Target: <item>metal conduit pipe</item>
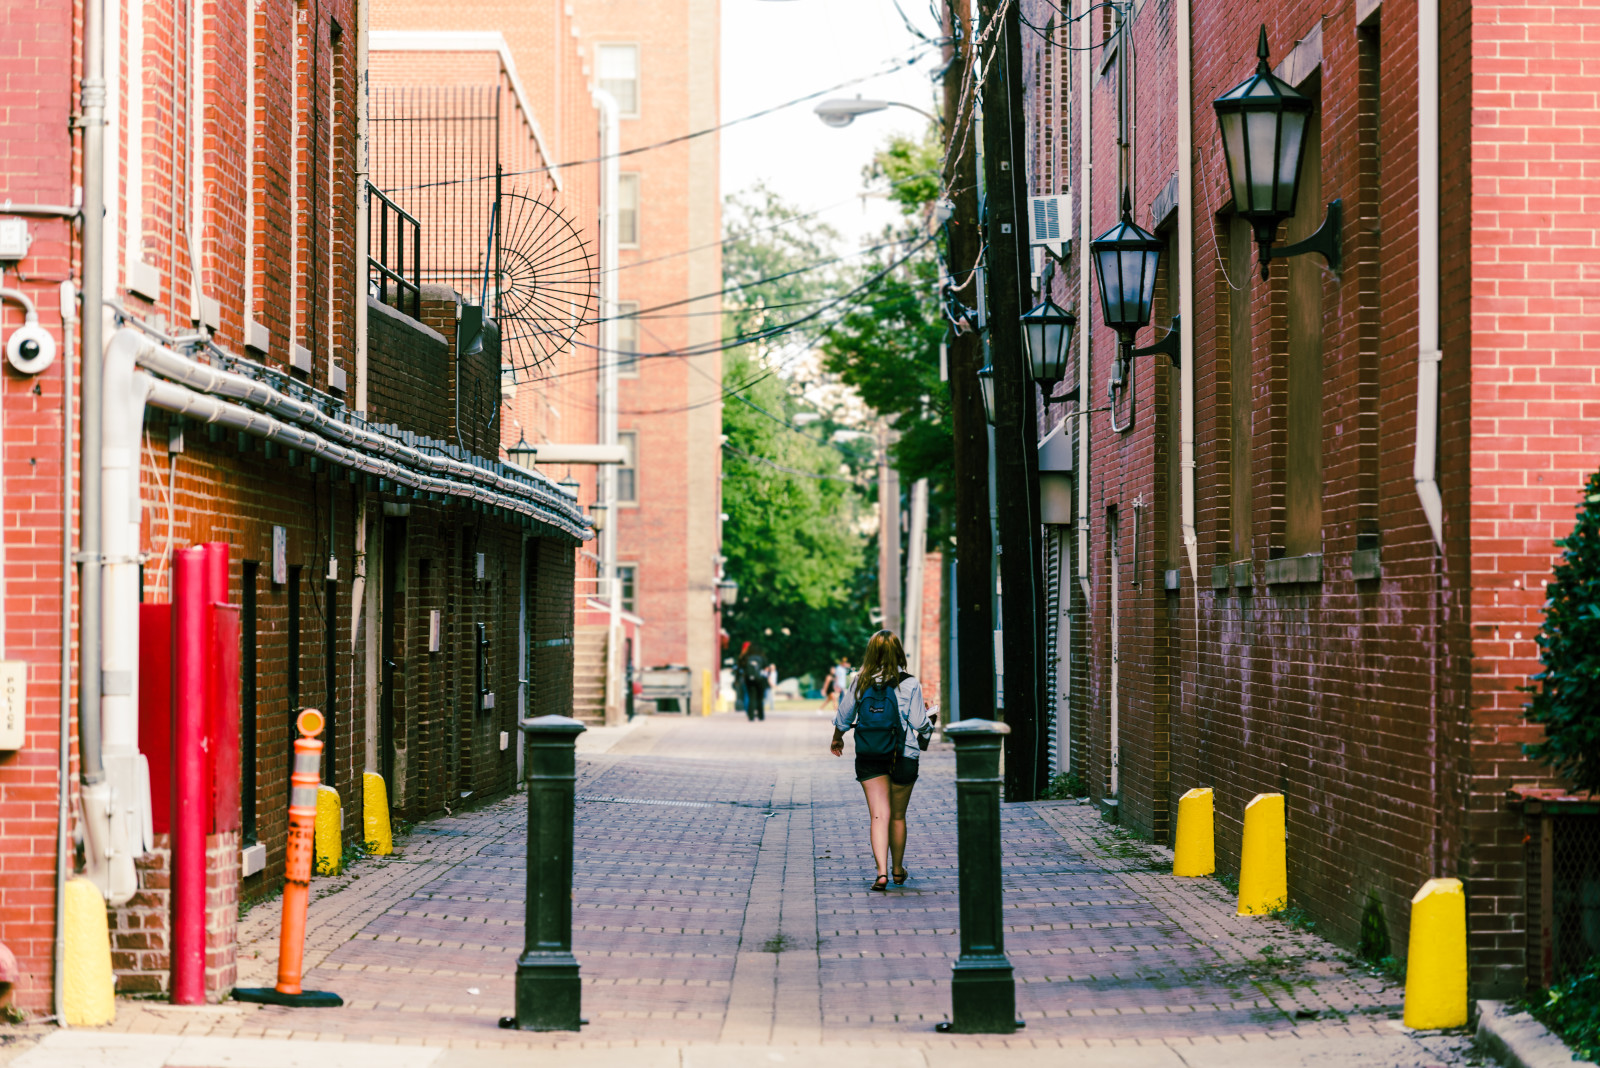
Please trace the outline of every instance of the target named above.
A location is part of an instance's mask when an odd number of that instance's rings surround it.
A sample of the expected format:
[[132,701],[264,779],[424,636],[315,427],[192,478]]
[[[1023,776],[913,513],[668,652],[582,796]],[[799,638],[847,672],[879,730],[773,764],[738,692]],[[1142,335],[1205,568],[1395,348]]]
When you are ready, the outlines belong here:
[[[149,405],[207,423],[215,423],[319,457],[333,463],[405,485],[418,490],[477,501],[536,518],[580,538],[588,531],[567,515],[553,515],[525,496],[510,496],[486,488],[423,473],[382,458],[370,456],[327,440],[314,432],[282,422],[273,417],[215,397],[202,394],[178,384],[152,378],[149,396]],[[566,502],[572,514],[578,510],[575,501]]]
[[[337,442],[358,454],[371,453],[408,468],[419,469],[447,482],[462,481],[481,486],[491,493],[528,500],[563,513],[574,525],[568,532],[581,538],[587,534],[587,526],[576,503],[544,475],[532,471],[522,478],[506,475],[477,463],[429,453],[379,433],[331,417],[313,405],[285,395],[266,384],[232,372],[199,363],[151,341],[129,327],[119,330],[112,343],[138,344],[136,360],[144,369],[203,394],[211,394],[243,402],[281,419],[311,429],[313,438],[330,446]],[[451,496],[463,496],[458,487]]]
[[1439,204],[1440,133],[1439,112],[1439,0],[1418,0],[1418,317],[1417,406],[1413,474],[1417,495],[1435,543],[1443,551],[1442,498],[1436,475],[1439,414],[1440,329]]

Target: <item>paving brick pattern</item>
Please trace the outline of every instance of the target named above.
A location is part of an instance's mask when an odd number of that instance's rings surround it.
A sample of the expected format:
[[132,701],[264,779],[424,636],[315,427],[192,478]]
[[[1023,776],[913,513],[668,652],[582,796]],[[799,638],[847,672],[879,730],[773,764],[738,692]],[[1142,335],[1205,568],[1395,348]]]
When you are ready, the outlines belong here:
[[[326,1012],[234,1005],[188,1013],[135,1001],[120,1004],[117,1030],[477,1047],[850,1043],[928,1046],[1091,1046],[1318,1040],[1353,1050],[1370,1043],[1375,1064],[1465,1064],[1466,1036],[1415,1036],[1399,1029],[1400,989],[1344,962],[1326,942],[1274,920],[1236,917],[1226,890],[1214,880],[1177,880],[1164,873],[1171,855],[1120,835],[1086,806],[1064,801],[1005,807],[1006,937],[1026,1029],[1011,1037],[938,1036],[932,1026],[948,1015],[950,966],[958,950],[953,752],[940,744],[927,753],[912,807],[907,887],[886,895],[871,893],[864,804],[849,763],[826,755],[827,724],[817,716],[777,716],[760,725],[733,717],[648,719],[602,753],[579,755],[574,946],[583,968],[586,1027],[579,1035],[535,1035],[499,1030],[496,1019],[512,1010],[515,959],[522,945],[524,796],[415,827],[392,858],[368,860],[318,886],[309,921],[307,986],[343,994],[347,1006]],[[241,921],[241,984],[271,984],[276,956],[277,906],[263,904]]]

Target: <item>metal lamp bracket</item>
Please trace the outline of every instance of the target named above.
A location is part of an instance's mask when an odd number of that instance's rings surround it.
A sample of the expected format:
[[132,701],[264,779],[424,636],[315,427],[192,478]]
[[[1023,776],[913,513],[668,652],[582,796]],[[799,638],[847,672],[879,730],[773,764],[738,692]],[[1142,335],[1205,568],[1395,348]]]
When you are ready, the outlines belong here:
[[1181,352],[1181,314],[1173,317],[1170,328],[1160,340],[1149,346],[1131,349],[1129,355],[1133,357],[1163,354],[1168,356],[1174,369],[1180,366]]
[[1286,258],[1312,252],[1320,253],[1336,276],[1341,271],[1342,198],[1334,200],[1328,204],[1324,221],[1315,233],[1303,240],[1280,248],[1266,248],[1262,264],[1264,274],[1272,258]]

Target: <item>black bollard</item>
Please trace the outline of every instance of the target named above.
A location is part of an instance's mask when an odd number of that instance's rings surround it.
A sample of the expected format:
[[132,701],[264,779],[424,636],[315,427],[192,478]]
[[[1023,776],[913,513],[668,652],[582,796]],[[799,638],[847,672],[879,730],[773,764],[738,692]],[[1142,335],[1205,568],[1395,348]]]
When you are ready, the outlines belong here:
[[1005,724],[988,720],[964,719],[946,727],[945,733],[956,745],[960,955],[953,967],[951,1021],[937,1025],[940,1031],[959,1033],[1010,1033],[1025,1025],[1015,1014],[1015,985],[1011,966],[1003,948],[1000,818],[1001,788],[1000,760],[1003,737],[1010,732]]
[[528,802],[529,806],[524,952],[518,959],[515,987],[515,1016],[501,1018],[501,1027],[535,1031],[577,1031],[582,1023],[579,965],[571,949],[575,798],[575,740],[586,728],[578,720],[550,714],[520,723],[526,737]]

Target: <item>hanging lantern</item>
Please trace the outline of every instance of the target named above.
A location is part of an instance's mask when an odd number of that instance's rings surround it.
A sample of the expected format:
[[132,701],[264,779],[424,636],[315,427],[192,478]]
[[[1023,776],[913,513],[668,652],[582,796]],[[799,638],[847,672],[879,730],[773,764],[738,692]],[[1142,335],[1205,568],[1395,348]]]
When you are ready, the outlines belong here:
[[1251,76],[1212,102],[1221,130],[1235,213],[1251,224],[1258,244],[1263,278],[1272,255],[1272,243],[1281,222],[1294,214],[1300,176],[1307,143],[1306,132],[1315,102],[1272,73],[1268,65],[1268,45],[1264,24],[1259,32],[1257,69]]
[[1072,338],[1076,325],[1076,316],[1055,304],[1048,297],[1020,318],[1032,376],[1036,383],[1048,388],[1065,378]]
[[1092,243],[1090,249],[1096,265],[1103,318],[1106,325],[1123,336],[1124,346],[1131,346],[1133,335],[1149,323],[1159,262],[1165,243],[1133,222],[1129,194],[1124,190],[1121,220]]
[[994,371],[992,364],[987,364],[977,372],[986,420],[989,425],[993,426],[996,422]]

